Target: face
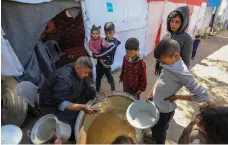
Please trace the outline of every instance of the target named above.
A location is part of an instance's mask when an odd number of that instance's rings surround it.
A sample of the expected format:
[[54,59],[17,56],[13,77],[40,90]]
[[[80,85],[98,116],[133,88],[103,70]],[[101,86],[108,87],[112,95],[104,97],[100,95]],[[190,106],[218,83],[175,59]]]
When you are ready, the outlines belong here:
[[138,52],[138,50],[126,50],[126,51],[128,58],[133,59],[137,56]]
[[88,77],[88,76],[91,72],[92,70],[90,68],[86,67],[82,67],[78,65],[76,67],[76,72],[79,78],[83,79],[87,77]]
[[173,18],[171,18],[170,23],[170,27],[172,31],[173,32],[177,32],[180,28],[182,24],[181,19],[178,15],[177,17]]
[[165,56],[161,56],[159,60],[162,64],[164,64],[169,65],[174,64],[178,59],[179,61],[180,55],[178,52],[173,52],[175,53],[171,53],[170,55]]
[[100,35],[100,31],[99,30],[96,30],[92,31],[92,32],[91,36],[95,39],[97,39]]
[[113,39],[113,35],[116,33],[113,31],[105,31],[105,35],[107,40],[112,40]]

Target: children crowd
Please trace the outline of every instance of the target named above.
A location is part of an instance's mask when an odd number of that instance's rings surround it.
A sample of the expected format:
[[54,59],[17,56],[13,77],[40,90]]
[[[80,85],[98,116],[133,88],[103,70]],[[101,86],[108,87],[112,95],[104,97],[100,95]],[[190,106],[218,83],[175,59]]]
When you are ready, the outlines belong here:
[[[161,40],[154,50],[154,56],[157,60],[157,64],[155,70],[155,74],[159,76],[147,97],[147,101],[153,100],[160,113],[160,117],[159,120],[155,126],[151,128],[151,135],[157,144],[165,144],[166,136],[169,125],[174,115],[177,105],[174,101],[179,100],[192,101],[200,103],[205,102],[210,103],[210,99],[204,87],[197,82],[189,70],[191,58],[194,59],[196,52],[196,50],[200,42],[198,35],[194,41],[185,31],[189,20],[187,7],[181,7],[170,13],[167,20],[168,22],[167,28],[171,35],[165,36],[163,40]],[[115,34],[115,25],[111,22],[109,22],[104,25],[105,38],[100,38],[100,27],[93,26],[91,33],[91,38],[89,42],[90,50],[94,53],[93,57],[97,59],[96,72],[97,73],[96,80],[96,92],[100,91],[102,76],[105,74],[111,87],[111,91],[115,91],[115,83],[111,71],[111,66],[113,63],[116,50],[120,42],[112,36]],[[147,86],[147,75],[146,71],[147,67],[145,62],[139,53],[140,48],[139,45],[139,41],[135,38],[130,38],[126,41],[125,46],[126,54],[123,59],[122,68],[119,80],[123,85],[123,91],[132,94],[136,99],[140,99],[140,94],[146,90]],[[176,93],[183,87],[187,88],[192,95],[176,95]],[[200,140],[199,138],[195,137],[195,140],[188,140],[184,143],[196,143],[198,139],[204,143],[210,143],[211,139],[205,140]],[[209,124],[205,126],[213,125],[213,119],[209,120]],[[219,132],[218,128],[218,133],[227,137],[223,132]],[[203,112],[200,113],[204,116],[208,116]],[[225,126],[227,129],[227,120]],[[219,140],[227,140],[223,138]]]

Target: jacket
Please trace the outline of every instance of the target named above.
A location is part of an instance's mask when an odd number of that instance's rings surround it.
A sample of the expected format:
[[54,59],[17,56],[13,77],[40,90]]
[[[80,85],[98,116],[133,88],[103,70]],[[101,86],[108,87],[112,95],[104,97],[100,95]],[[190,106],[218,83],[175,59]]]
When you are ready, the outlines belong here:
[[[45,82],[40,91],[40,107],[46,107],[50,109],[49,112],[55,112],[60,110],[59,108],[61,104],[65,101],[66,101],[79,104],[85,104],[90,100],[91,100],[95,97],[96,93],[95,89],[90,85],[86,79],[82,79],[78,77],[75,71],[74,65],[72,64],[68,64],[58,69],[50,75],[50,76]],[[71,111],[66,111],[67,114]]]
[[182,59],[181,59],[176,62],[176,63],[169,65],[161,64],[162,68],[163,68],[159,77],[157,80],[153,90],[153,101],[158,108],[158,110],[162,113],[167,113],[171,112],[175,110],[177,106],[175,102],[172,102],[166,99],[170,97],[170,96],[174,95],[183,87],[187,88],[190,92],[192,95],[192,101],[201,103],[202,102],[209,102],[210,100],[209,96],[208,96],[207,92],[203,86],[197,83],[197,82],[190,71],[188,69],[184,63]]
[[136,93],[137,91],[141,91],[143,92],[146,90],[147,84],[146,64],[143,59],[139,56],[133,62],[129,61],[127,56],[126,55],[123,59],[123,60],[122,68],[120,76],[120,81],[123,81],[123,86],[124,88],[132,91]]
[[94,55],[95,53],[95,55],[100,53],[102,49],[101,45],[102,41],[102,39],[100,36],[95,40],[91,37],[89,41],[89,48]]
[[115,54],[118,46],[119,44],[120,46],[121,42],[115,38],[112,39],[114,40],[107,40],[105,37],[102,41],[102,47],[104,47],[104,46],[108,48],[102,48],[102,52],[100,54],[94,55],[93,56],[94,58],[103,59],[105,64],[108,65],[112,65],[114,61]]
[[186,66],[189,68],[190,64],[191,57],[193,46],[193,41],[190,35],[187,33],[185,31],[188,26],[189,22],[189,10],[187,6],[182,6],[184,7],[180,7],[173,11],[178,11],[183,15],[183,19],[184,19],[182,23],[181,27],[178,31],[178,32],[173,33],[170,27],[170,19],[171,21],[170,15],[168,16],[167,21],[167,29],[170,33],[164,36],[164,39],[173,39],[177,41],[179,45],[181,50],[180,49],[180,54]]
[[[180,54],[185,64],[188,68],[190,67],[190,63],[193,47],[193,41],[190,35],[187,33],[185,31],[188,26],[189,22],[189,10],[187,6],[184,6],[180,7],[173,11],[178,11],[183,15],[183,19],[184,19],[182,23],[181,27],[178,31],[178,32],[173,33],[170,27],[170,20],[171,22],[170,14],[168,15],[167,22],[167,30],[170,32],[164,36],[164,39],[172,39],[177,41],[179,45],[181,50],[180,49]],[[156,68],[156,70],[160,70],[159,61],[157,61]]]

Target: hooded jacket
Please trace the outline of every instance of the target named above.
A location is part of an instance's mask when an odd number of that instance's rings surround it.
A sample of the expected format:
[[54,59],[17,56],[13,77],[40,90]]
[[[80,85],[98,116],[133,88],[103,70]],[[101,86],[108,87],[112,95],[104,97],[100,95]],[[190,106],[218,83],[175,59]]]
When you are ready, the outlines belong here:
[[138,91],[144,92],[146,90],[147,84],[146,66],[146,64],[141,56],[137,56],[139,57],[135,59],[137,60],[132,61],[128,60],[128,58],[126,55],[123,59],[122,71],[121,72],[120,77],[120,81],[123,81],[123,86],[124,88],[132,91],[136,93]]
[[189,68],[190,64],[190,62],[193,46],[193,41],[190,35],[187,33],[185,31],[188,26],[189,22],[189,10],[187,6],[184,6],[180,7],[173,11],[177,11],[181,13],[183,17],[183,21],[180,29],[176,32],[175,33],[171,31],[170,24],[171,18],[170,16],[171,12],[168,16],[167,21],[167,29],[170,33],[164,36],[164,39],[172,39],[177,41],[179,45],[181,50],[180,49],[180,54],[186,66]]

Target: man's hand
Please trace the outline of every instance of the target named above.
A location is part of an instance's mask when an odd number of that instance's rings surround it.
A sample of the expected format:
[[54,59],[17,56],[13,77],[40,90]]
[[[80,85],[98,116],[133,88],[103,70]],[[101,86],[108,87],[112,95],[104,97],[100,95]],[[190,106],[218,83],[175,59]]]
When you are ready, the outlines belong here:
[[136,96],[139,100],[140,98],[140,96],[142,92],[140,90],[136,92]]
[[87,105],[84,105],[82,108],[82,109],[85,113],[91,115],[96,113],[92,110],[91,106]]

